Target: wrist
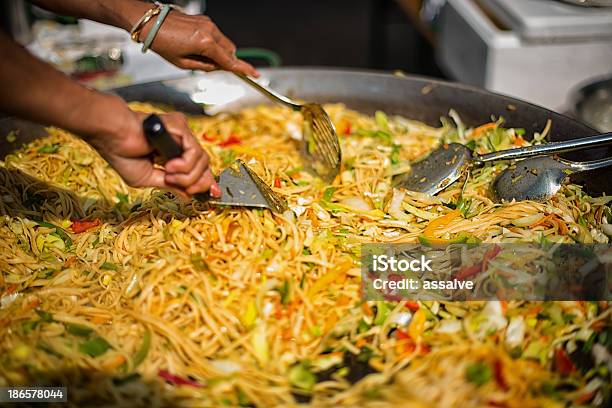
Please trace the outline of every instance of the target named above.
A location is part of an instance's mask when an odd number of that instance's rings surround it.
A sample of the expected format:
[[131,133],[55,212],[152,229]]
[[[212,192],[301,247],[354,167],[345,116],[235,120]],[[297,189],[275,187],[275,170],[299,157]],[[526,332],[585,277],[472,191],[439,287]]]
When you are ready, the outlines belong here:
[[[143,24],[137,32],[136,37],[134,40],[139,43],[145,43],[145,41],[151,31],[156,24],[156,21],[161,18],[161,13],[163,13],[163,9],[159,8],[160,13],[155,15]],[[158,29],[156,37],[160,37],[159,33],[164,29],[164,25],[168,25],[167,20],[171,19],[176,16],[179,11],[173,8],[168,9],[166,17],[161,19],[161,25]],[[152,10],[154,8],[150,8],[144,11]]]
[[83,124],[84,128],[79,134],[87,141],[96,144],[96,140],[105,140],[119,138],[123,135],[128,134],[131,129],[137,126],[135,116],[128,106],[126,102],[118,96],[96,92],[92,92],[86,103],[81,103],[81,108],[75,111],[76,120],[80,120]]
[[142,16],[149,9],[154,5],[151,3],[140,1],[122,1],[120,3],[120,7],[112,5],[112,1],[110,4],[104,4],[107,2],[102,2],[102,6],[104,10],[105,19],[109,24],[123,29],[129,32],[133,26]]

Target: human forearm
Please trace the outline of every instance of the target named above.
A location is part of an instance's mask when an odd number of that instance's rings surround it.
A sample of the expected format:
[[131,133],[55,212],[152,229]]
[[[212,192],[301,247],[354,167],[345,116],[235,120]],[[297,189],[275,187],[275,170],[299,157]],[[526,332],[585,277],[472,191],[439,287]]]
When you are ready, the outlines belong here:
[[[35,58],[22,47],[13,42],[5,35],[0,32],[0,55],[3,61],[0,65],[0,85],[3,95],[0,99],[0,111],[42,123],[58,126],[83,136],[112,133],[120,126],[121,116],[128,111],[126,104],[118,98],[103,94],[89,89],[75,82],[46,63]],[[112,112],[102,120],[102,111]]]
[[2,94],[0,101],[0,111],[41,123],[58,126],[81,136],[91,145],[115,168],[128,184],[135,186],[148,186],[173,189],[177,193],[185,197],[196,192],[211,189],[212,194],[220,194],[208,166],[208,157],[191,133],[184,116],[177,113],[164,115],[163,119],[171,134],[184,150],[184,155],[167,163],[165,171],[154,167],[150,157],[152,150],[142,132],[142,121],[146,115],[132,112],[124,101],[120,98],[91,90],[77,83],[47,64],[35,58],[0,32],[0,57],[3,62],[0,66],[0,87]]
[[[202,15],[192,16],[174,10],[167,17],[152,43],[151,49],[173,64],[184,69],[209,71],[219,68],[248,75],[259,76],[258,72],[249,64],[239,59],[235,55],[236,47],[219,29],[208,17]],[[154,5],[142,1],[132,0],[33,0],[32,2],[44,8],[58,13],[92,20],[122,28],[129,32],[134,25]],[[140,30],[139,40],[143,42],[154,23],[151,21]]]

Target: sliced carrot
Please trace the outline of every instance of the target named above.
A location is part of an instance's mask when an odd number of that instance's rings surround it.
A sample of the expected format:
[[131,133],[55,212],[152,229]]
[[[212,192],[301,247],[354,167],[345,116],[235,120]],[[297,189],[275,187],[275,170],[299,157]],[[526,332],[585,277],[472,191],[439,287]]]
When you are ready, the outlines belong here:
[[349,297],[345,295],[341,295],[337,303],[338,306],[344,306],[350,303],[350,298]]
[[289,328],[287,329],[283,329],[281,333],[281,338],[284,340],[289,340],[293,338],[293,334],[291,329]]
[[455,219],[460,216],[461,212],[460,210],[456,209],[442,216],[437,218],[430,221],[423,231],[424,236],[429,239],[436,239],[435,234],[436,230],[449,224]]
[[603,320],[597,320],[592,323],[590,327],[595,331],[598,332],[602,331],[605,328],[609,326],[609,323],[606,321],[602,319]]
[[341,263],[323,275],[311,286],[307,292],[307,296],[311,298],[320,291],[328,287],[331,283],[338,282],[343,282],[347,271],[351,268],[353,264],[352,261],[346,261]]
[[308,217],[309,217],[313,227],[317,229],[319,225],[319,221],[313,209],[312,208],[308,208],[307,211]]
[[338,316],[334,313],[332,313],[330,317],[327,320],[324,327],[324,330],[326,333],[331,331],[335,326],[338,320]]
[[438,247],[443,247],[445,246],[453,243],[453,239],[445,239],[441,238],[425,237],[423,238],[419,237],[420,242],[425,243],[429,246]]
[[231,237],[231,235],[234,231],[238,229],[240,225],[239,223],[235,221],[230,221],[232,222],[228,223],[227,228],[225,232],[226,237]]
[[102,364],[105,369],[112,370],[117,368],[126,362],[126,361],[125,357],[121,355],[117,355],[109,359]]
[[34,299],[26,305],[24,309],[27,310],[29,310],[37,308],[42,303],[40,299]]
[[13,293],[18,287],[18,285],[16,284],[10,284],[7,288],[4,293],[7,295],[9,295]]
[[533,223],[527,226],[530,228],[541,225],[551,220],[554,216],[553,214],[550,214]]
[[74,256],[71,256],[65,261],[63,266],[66,268],[68,268],[72,266],[75,262],[78,259]]
[[531,316],[536,315],[541,312],[543,308],[541,305],[537,305],[532,308],[528,310],[527,310],[525,314],[528,316]]
[[565,222],[553,214],[549,215],[544,217],[538,221],[534,223],[529,225],[528,227],[532,228],[536,226],[547,224],[557,228],[560,235],[566,235],[570,232]]
[[274,315],[275,319],[279,320],[283,317],[284,311],[280,306],[280,303],[277,303],[277,304],[274,311]]
[[477,136],[486,131],[492,129],[497,128],[498,124],[494,122],[490,122],[477,127],[473,130],[472,135],[473,136]]
[[500,300],[500,304],[502,309],[502,314],[505,315],[507,310],[508,304],[509,303],[505,300]]
[[202,133],[201,138],[205,140],[206,141],[210,142],[214,142],[216,139],[217,138],[213,135],[210,135],[206,133]]
[[363,312],[368,316],[373,316],[373,312],[371,308],[367,302],[364,302],[361,307]]
[[565,222],[562,220],[558,218],[555,218],[555,221],[558,227],[559,233],[564,236],[569,234],[569,230]]
[[96,315],[91,320],[92,323],[97,324],[102,324],[106,323],[109,319],[107,317]]

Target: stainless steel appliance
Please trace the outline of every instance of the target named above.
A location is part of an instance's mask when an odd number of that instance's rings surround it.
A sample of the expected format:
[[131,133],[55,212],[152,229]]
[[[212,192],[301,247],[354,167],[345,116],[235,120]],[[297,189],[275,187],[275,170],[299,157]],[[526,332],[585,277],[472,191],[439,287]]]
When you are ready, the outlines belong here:
[[570,91],[574,86],[588,78],[599,76],[612,72],[612,8],[592,7],[583,7],[552,0],[448,0],[440,18],[440,36],[437,57],[449,76],[457,80],[534,102],[555,110],[567,109]]

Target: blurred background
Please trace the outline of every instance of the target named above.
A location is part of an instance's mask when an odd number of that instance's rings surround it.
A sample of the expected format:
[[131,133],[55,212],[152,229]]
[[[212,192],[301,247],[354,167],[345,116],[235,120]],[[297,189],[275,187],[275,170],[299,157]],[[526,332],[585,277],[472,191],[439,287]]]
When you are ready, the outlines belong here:
[[[184,0],[168,2],[179,4],[187,13],[205,13],[238,45],[241,56],[260,66],[328,66],[403,72],[407,74],[422,75],[466,83],[520,98],[562,112],[573,114],[601,129],[612,128],[612,0],[311,0],[307,1]],[[142,54],[139,45],[130,42],[129,35],[121,30],[88,21],[77,21],[67,16],[56,16],[32,6],[25,0],[3,0],[1,4],[2,27],[34,53],[78,79],[100,89],[186,75],[152,53]]]

